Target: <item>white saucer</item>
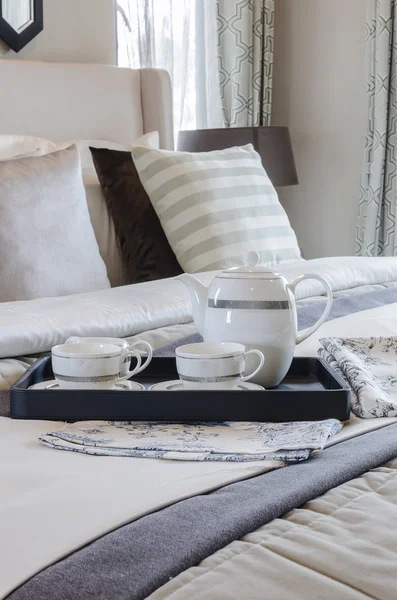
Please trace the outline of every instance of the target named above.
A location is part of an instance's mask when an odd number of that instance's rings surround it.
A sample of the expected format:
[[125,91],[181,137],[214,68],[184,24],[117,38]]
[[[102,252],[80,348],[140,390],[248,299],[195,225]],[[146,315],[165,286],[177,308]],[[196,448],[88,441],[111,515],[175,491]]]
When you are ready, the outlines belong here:
[[[157,383],[151,386],[148,390],[161,391],[178,391],[183,390],[183,383],[179,380],[175,380],[171,381],[166,381]],[[229,390],[232,391],[264,391],[265,388],[257,384],[249,382],[243,382],[237,386],[237,390]]]
[[[143,385],[134,381],[121,381],[108,390],[107,391],[141,391],[146,389]],[[53,379],[36,384],[32,385],[29,389],[38,390],[47,390],[45,389],[54,390],[59,390],[61,389],[58,383]],[[97,390],[95,391],[105,391],[107,390]]]

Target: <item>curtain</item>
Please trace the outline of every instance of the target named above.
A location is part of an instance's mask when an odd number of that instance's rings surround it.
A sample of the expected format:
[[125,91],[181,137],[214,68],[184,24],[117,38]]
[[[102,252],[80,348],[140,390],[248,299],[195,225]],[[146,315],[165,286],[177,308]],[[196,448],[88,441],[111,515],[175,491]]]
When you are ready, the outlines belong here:
[[223,126],[222,110],[219,89],[219,75],[217,67],[217,51],[216,6],[214,0],[118,0],[118,65],[136,68],[164,68],[170,73],[173,85],[175,134],[182,129],[190,129]]
[[218,45],[220,80],[223,113],[226,126],[247,126],[270,125],[271,113],[273,66],[274,13],[274,0],[216,0],[217,5],[218,35]]
[[397,92],[396,83],[397,55],[397,13],[396,0],[367,0],[366,35],[367,90],[369,101],[369,109],[364,162],[361,181],[356,246],[356,254],[367,256],[397,256],[397,232],[396,223],[397,189],[396,173],[397,163]]

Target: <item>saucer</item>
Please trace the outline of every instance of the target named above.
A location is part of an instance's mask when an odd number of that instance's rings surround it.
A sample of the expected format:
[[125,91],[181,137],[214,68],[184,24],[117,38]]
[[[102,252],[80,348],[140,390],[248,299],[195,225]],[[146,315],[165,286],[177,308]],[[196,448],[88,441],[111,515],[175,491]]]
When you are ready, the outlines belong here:
[[[146,388],[141,384],[134,381],[122,381],[107,390],[94,390],[94,388],[88,390],[86,389],[81,391],[142,391]],[[60,390],[61,388],[54,378],[53,380],[44,381],[33,385],[28,388],[34,390]],[[68,391],[74,391],[73,389]],[[65,391],[65,389],[62,390]]]
[[[151,386],[148,390],[159,391],[179,391],[184,390],[183,383],[179,380],[175,380],[171,381],[166,381],[157,383]],[[237,386],[237,390],[228,390],[231,391],[263,391],[266,389],[258,384],[248,382],[243,382]],[[220,391],[227,391],[225,390],[217,390]]]

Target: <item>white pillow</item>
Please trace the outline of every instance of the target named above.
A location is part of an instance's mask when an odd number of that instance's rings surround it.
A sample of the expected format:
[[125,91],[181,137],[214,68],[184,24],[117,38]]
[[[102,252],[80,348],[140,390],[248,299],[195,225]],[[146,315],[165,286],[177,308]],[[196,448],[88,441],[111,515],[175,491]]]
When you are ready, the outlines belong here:
[[[109,214],[106,203],[96,172],[89,147],[103,148],[121,150],[131,150],[135,145],[153,148],[159,148],[159,133],[155,131],[140,136],[132,143],[130,149],[113,142],[95,140],[77,140],[75,143],[79,150],[84,184],[89,212],[99,248],[100,254],[106,265],[108,276],[112,287],[124,285],[124,269],[112,218]],[[0,135],[0,161],[24,157],[36,157],[45,155],[71,146],[74,142],[54,142],[45,138],[15,135]]]
[[250,145],[217,151],[198,153],[179,152],[133,147],[132,156],[142,184],[146,190],[179,263],[186,272],[196,272],[223,269],[244,264],[244,254],[251,250],[258,251],[262,264],[273,264],[300,260],[300,253],[295,234],[273,186],[262,165],[260,156]]
[[8,160],[20,156],[36,152],[39,150],[41,142],[46,142],[40,138],[18,135],[12,135],[2,134],[0,137],[0,161]]
[[0,161],[16,158],[41,156],[67,148],[74,144],[77,146],[80,156],[82,169],[94,169],[91,153],[89,147],[126,151],[131,149],[135,146],[141,146],[155,149],[159,149],[159,132],[153,131],[139,137],[132,143],[130,147],[126,147],[118,143],[101,140],[73,140],[62,142],[55,142],[48,139],[38,137],[15,135],[0,135]]
[[25,300],[50,296],[58,296],[109,288],[105,264],[101,258],[88,212],[77,147],[73,147],[40,157],[24,158],[0,162],[0,243],[2,250],[0,257],[0,301]]

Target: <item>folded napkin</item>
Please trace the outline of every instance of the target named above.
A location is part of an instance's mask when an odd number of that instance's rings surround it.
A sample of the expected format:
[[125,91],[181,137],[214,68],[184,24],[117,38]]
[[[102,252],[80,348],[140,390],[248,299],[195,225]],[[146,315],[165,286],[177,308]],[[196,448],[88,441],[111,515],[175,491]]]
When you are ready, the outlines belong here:
[[342,426],[338,420],[331,419],[317,422],[264,423],[248,422],[196,423],[182,424],[163,422],[105,422],[93,421],[68,424],[56,431],[39,437],[43,443],[53,448],[103,456],[141,457],[180,460],[211,461],[232,461],[239,462],[265,460],[279,460],[285,462],[297,462],[307,459],[313,451],[322,449],[329,437],[339,432]]
[[335,338],[324,338],[320,340],[322,346],[317,353],[324,359],[348,382],[352,390],[351,398],[352,404],[352,411],[358,416],[363,418],[386,417],[397,417],[397,337],[391,337],[371,338],[353,338],[349,339]]

